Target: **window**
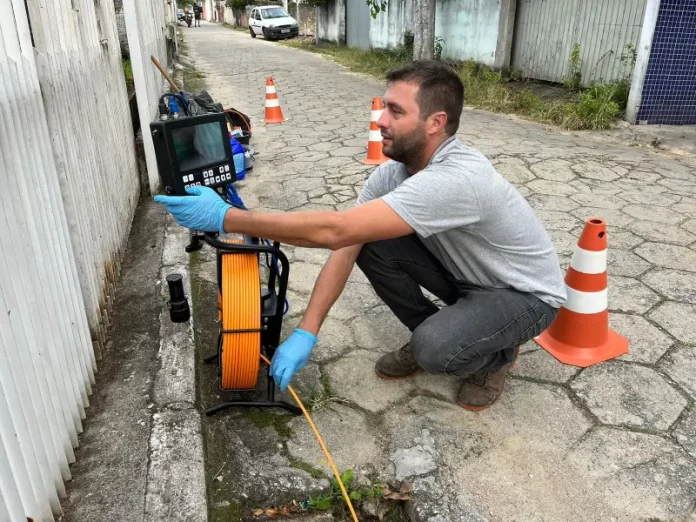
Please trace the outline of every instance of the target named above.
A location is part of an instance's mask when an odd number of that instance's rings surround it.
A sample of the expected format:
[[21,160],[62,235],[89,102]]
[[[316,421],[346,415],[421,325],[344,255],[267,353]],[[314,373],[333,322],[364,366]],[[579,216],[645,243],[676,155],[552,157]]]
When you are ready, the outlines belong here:
[[289,17],[289,15],[283,8],[279,7],[272,7],[274,8],[264,9],[263,14],[264,19],[271,19]]

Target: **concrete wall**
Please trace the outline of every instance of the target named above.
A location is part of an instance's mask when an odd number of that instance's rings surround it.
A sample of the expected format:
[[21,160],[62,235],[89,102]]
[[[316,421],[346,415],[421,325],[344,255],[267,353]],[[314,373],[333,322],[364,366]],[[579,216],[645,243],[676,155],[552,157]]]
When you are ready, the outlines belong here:
[[494,66],[498,35],[499,17],[501,4],[501,0],[438,0],[436,6],[436,19],[435,36],[443,38],[443,44],[442,58],[461,60],[474,60],[489,66]]
[[300,35],[306,36],[315,35],[316,25],[316,8],[304,3],[299,3],[299,16],[298,14],[297,5],[294,0],[290,0],[288,3],[288,11],[292,17],[294,17],[298,22]]
[[[443,39],[442,58],[461,60],[472,59],[491,66],[496,65],[496,50],[499,46],[499,25],[502,2],[507,14],[510,4],[515,0],[437,0],[435,36]],[[411,0],[389,0],[387,11],[370,20],[369,40],[357,46],[364,48],[390,49],[402,45],[404,32],[413,28],[413,4]],[[345,35],[345,0],[336,0],[323,7],[318,9],[317,34],[321,41],[339,42],[339,35]],[[369,8],[364,4],[364,10]]]
[[[381,13],[375,19],[371,19],[369,36],[371,48],[390,49],[402,45],[403,41],[403,34],[406,28],[413,28],[413,4],[412,0],[390,0],[387,13]],[[362,7],[367,10],[368,6],[364,5]]]
[[345,44],[346,38],[346,20],[345,15],[346,11],[345,0],[330,0],[327,4],[316,9],[316,40],[340,44]]

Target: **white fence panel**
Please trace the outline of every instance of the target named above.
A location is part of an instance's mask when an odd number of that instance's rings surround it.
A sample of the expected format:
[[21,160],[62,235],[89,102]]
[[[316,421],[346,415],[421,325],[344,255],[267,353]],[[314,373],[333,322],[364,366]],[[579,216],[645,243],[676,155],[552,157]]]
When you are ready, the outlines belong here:
[[[103,343],[114,286],[140,190],[127,96],[123,76],[113,2],[109,0],[0,0],[0,127],[0,521],[49,521],[60,512],[59,498],[65,495],[64,480],[68,480],[94,379],[96,367],[95,349]],[[167,64],[164,27],[171,16],[164,0],[137,2],[144,15],[159,18],[147,22],[148,45],[141,45]],[[152,77],[149,94],[155,109],[162,82]],[[145,129],[151,119],[143,119]]]
[[140,119],[147,166],[150,194],[156,194],[159,188],[159,178],[153,142],[149,130],[149,123],[156,119],[159,99],[163,92],[165,84],[161,74],[151,62],[151,56],[155,56],[161,64],[166,66],[167,60],[166,37],[169,31],[175,32],[176,10],[176,1],[168,5],[166,0],[122,0],[135,85],[138,109]]

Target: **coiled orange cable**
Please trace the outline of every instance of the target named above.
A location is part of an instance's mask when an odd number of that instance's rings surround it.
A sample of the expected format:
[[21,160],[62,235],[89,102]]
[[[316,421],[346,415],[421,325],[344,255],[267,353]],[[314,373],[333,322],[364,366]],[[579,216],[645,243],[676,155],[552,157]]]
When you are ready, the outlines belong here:
[[[258,257],[256,253],[222,254],[222,352],[221,356],[222,374],[222,388],[230,390],[255,389],[257,385],[261,351],[261,308],[260,275]],[[257,330],[253,332],[224,333],[231,330]],[[241,240],[234,240],[229,243],[241,243]]]

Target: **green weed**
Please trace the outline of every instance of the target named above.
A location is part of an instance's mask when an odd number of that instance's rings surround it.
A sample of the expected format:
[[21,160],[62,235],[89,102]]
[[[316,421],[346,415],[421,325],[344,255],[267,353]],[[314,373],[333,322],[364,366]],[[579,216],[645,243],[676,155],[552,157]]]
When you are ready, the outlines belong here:
[[134,85],[133,72],[131,62],[129,59],[123,59],[122,62],[123,71],[127,89],[130,92],[134,90]]
[[[329,492],[310,499],[303,503],[303,508],[326,511],[331,510],[342,505],[344,501],[340,487],[336,479],[332,479]],[[354,478],[354,473],[351,469],[341,473],[341,479],[351,500],[355,502],[377,498],[382,496],[382,486],[380,485],[369,487],[354,488],[352,483]]]
[[580,44],[576,43],[571,52],[568,67],[568,73],[566,78],[563,83],[567,87],[573,89],[579,89],[582,83],[581,62]]

